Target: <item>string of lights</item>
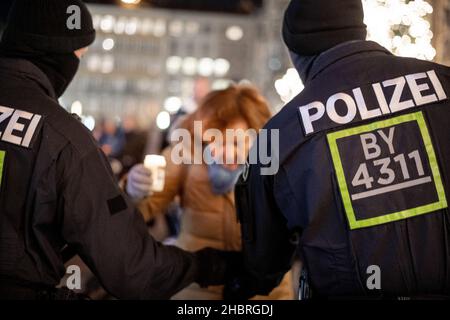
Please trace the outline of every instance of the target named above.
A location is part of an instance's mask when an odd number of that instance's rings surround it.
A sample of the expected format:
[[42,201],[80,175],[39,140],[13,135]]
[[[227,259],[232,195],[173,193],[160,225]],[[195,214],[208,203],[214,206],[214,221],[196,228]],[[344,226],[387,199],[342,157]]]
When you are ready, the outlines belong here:
[[[436,55],[436,51],[432,44],[433,32],[431,31],[430,16],[433,12],[433,8],[430,3],[424,0],[363,0],[363,4],[365,12],[365,19],[364,21],[367,26],[368,35],[367,39],[372,40],[377,42],[398,56],[411,57],[426,60],[433,60]],[[281,78],[275,81],[275,88],[283,103],[287,103],[289,101],[303,90],[304,86],[297,72],[294,68],[289,68]]]
[[433,36],[429,19],[433,11],[433,7],[426,1],[422,0],[416,0],[412,1],[404,0],[363,0],[365,12],[365,22],[368,28],[368,39],[376,41],[397,55],[401,56],[410,57],[426,60],[433,60],[436,54],[436,52],[431,43]]

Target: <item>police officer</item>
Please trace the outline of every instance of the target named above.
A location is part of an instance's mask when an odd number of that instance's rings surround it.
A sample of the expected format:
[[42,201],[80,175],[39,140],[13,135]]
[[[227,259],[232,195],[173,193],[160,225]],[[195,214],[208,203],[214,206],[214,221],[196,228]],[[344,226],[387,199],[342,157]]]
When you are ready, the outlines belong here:
[[334,298],[367,297],[381,298],[450,296],[450,255],[448,202],[450,182],[450,68],[441,65],[414,59],[397,57],[375,42],[366,41],[366,28],[363,22],[363,10],[360,0],[294,0],[289,5],[284,17],[283,36],[294,63],[305,85],[305,89],[289,103],[267,125],[265,129],[278,132],[280,136],[268,134],[267,140],[261,133],[253,152],[262,145],[272,152],[270,164],[261,159],[249,165],[237,188],[237,199],[242,226],[246,272],[227,285],[227,297],[247,298],[250,293],[266,293],[277,284],[289,268],[294,251],[299,250],[307,276],[302,276],[302,296]]
[[117,185],[107,161],[88,130],[75,118],[58,105],[58,101],[76,73],[81,57],[95,37],[91,15],[81,0],[17,0],[11,10],[8,23],[1,43],[0,76],[0,299],[74,299],[79,298],[67,290],[54,288],[65,273],[62,251],[68,246],[81,257],[111,294],[121,299],[144,299],[167,298],[194,281],[202,285],[221,284],[226,271],[225,260],[230,254],[206,250],[192,254],[173,247],[162,246],[151,238],[141,217]]

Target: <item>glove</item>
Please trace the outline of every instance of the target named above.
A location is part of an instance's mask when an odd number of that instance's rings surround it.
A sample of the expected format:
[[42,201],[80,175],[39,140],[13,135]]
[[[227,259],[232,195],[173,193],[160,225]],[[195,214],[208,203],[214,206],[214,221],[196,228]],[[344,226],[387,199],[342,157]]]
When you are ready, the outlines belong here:
[[245,272],[244,267],[238,272],[234,276],[228,277],[223,290],[223,299],[231,301],[241,301],[249,299],[257,294],[257,289],[258,285],[256,281],[252,276]]
[[133,167],[130,171],[127,179],[126,190],[127,194],[135,200],[140,200],[148,196],[151,192],[152,180],[151,171],[142,164],[138,164]]
[[196,252],[195,254],[198,265],[198,273],[195,281],[203,288],[208,286],[217,285],[224,285],[232,276],[238,272],[237,270],[243,267],[243,260],[241,252],[223,251],[207,248]]

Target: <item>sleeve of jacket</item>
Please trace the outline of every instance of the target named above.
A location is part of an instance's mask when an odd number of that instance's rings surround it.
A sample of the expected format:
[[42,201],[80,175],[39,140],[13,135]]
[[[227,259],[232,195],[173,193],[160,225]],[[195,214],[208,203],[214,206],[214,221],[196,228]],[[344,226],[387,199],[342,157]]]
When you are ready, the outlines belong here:
[[164,213],[176,196],[180,194],[183,182],[184,173],[185,168],[183,168],[184,164],[175,164],[171,159],[172,148],[170,146],[164,150],[163,155],[165,157],[167,166],[166,167],[165,182],[163,191],[154,193],[150,196],[144,199],[138,204],[138,208],[147,222],[156,216],[156,215]]
[[290,237],[290,233],[287,227],[287,221],[280,211],[275,199],[273,191],[275,181],[277,177],[273,175],[261,175],[261,164],[249,165],[248,176],[242,175],[236,187],[236,197],[237,209],[242,229],[243,249],[246,271],[254,278],[252,281],[256,288],[250,288],[257,294],[267,294],[279,284],[285,274],[290,268],[295,247],[291,244]]
[[[77,160],[75,164],[67,166],[62,185],[63,231],[63,237],[77,252],[84,261],[98,277],[106,289],[117,298],[126,299],[166,299],[194,281],[197,271],[197,265],[194,255],[183,251],[175,247],[164,246],[157,242],[149,235],[142,217],[134,208],[130,200],[119,188],[106,159],[99,149],[95,148]],[[69,151],[62,155],[60,161],[74,163],[74,151]]]

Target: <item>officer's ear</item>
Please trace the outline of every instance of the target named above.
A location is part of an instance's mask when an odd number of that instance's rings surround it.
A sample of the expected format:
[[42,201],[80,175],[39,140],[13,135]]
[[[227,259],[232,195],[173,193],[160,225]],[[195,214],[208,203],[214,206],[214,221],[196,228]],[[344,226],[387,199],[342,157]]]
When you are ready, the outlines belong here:
[[84,56],[88,50],[88,47],[84,47],[84,48],[79,49],[74,52],[74,53],[79,59],[83,58],[81,57]]

